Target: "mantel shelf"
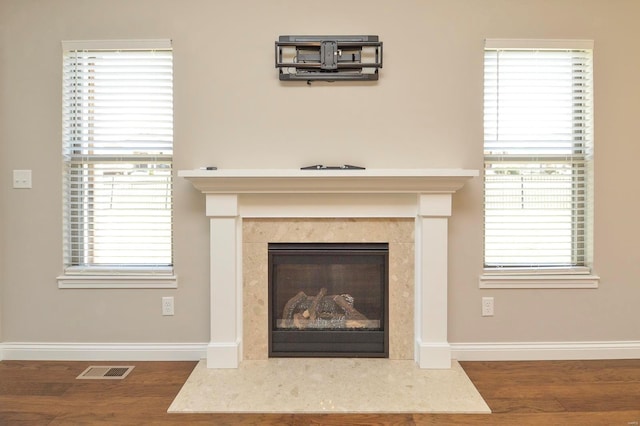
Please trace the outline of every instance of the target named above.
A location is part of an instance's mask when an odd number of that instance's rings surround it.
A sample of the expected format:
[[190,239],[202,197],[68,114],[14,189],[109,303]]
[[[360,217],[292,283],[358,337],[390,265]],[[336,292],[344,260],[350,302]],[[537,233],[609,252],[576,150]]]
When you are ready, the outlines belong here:
[[479,170],[461,169],[377,169],[355,170],[308,170],[286,169],[240,169],[206,170],[180,170],[177,175],[190,181],[194,187],[204,193],[378,193],[453,193],[462,187],[468,179],[478,176]]

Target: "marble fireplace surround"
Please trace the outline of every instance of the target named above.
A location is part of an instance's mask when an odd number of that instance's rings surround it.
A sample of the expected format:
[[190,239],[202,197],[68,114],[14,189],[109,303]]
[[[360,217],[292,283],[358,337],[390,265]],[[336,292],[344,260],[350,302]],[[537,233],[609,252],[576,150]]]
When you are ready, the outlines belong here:
[[[478,170],[458,169],[392,169],[336,170],[248,169],[202,170],[179,170],[178,176],[185,178],[206,197],[205,214],[210,220],[210,340],[207,350],[207,368],[237,368],[243,359],[261,359],[267,357],[266,268],[266,245],[270,242],[286,241],[293,242],[390,242],[390,359],[413,358],[420,368],[447,369],[451,367],[451,350],[447,338],[447,291],[448,219],[452,214],[452,196],[469,179],[479,175]],[[402,312],[400,306],[408,303],[411,309]]]

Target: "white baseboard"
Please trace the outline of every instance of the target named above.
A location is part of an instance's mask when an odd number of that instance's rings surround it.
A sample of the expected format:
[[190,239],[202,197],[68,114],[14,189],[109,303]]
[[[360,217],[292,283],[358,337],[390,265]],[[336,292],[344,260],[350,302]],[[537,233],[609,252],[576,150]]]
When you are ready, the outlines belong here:
[[537,360],[579,360],[602,359],[640,359],[640,341],[602,341],[598,342],[521,342],[499,343],[451,343],[452,358],[461,361],[514,361]]
[[[118,361],[197,361],[207,357],[208,343],[160,343],[138,344],[108,343],[35,343],[5,342],[0,344],[0,360]],[[451,358],[460,361],[513,361],[536,360],[578,360],[601,359],[640,359],[640,341],[605,341],[601,342],[521,342],[499,343],[450,343]]]
[[42,360],[77,361],[196,361],[206,357],[207,343],[70,343],[41,343],[5,342],[0,344],[0,360]]

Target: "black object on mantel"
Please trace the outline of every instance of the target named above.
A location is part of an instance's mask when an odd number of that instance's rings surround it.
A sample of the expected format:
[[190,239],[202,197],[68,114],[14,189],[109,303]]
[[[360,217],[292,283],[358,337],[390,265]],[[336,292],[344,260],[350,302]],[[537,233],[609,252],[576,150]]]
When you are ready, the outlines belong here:
[[365,167],[351,165],[345,164],[346,165],[338,166],[333,166],[315,165],[303,167],[302,166],[301,170],[365,170]]

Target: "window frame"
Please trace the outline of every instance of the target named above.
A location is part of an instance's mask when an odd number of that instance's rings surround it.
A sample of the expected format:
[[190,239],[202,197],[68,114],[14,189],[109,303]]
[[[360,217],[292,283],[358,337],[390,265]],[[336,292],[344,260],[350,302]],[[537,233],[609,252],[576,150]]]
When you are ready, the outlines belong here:
[[[123,264],[112,265],[108,266],[97,264],[78,265],[74,263],[68,246],[73,236],[64,230],[68,225],[67,219],[63,217],[63,273],[57,277],[58,288],[177,288],[177,278],[174,271],[173,258],[173,237],[170,238],[171,261],[167,264]],[[114,52],[131,50],[152,51],[160,49],[167,51],[172,51],[172,44],[170,39],[155,39],[151,40],[96,40],[62,41],[63,59],[67,52],[87,50],[92,51],[110,51]],[[63,189],[63,202],[66,206],[70,201],[67,189]],[[172,178],[172,167],[169,166],[169,190],[173,193]],[[170,220],[173,224],[173,207],[172,202],[169,211]],[[169,154],[165,159],[173,164],[173,155]],[[119,160],[132,159],[125,154],[120,156]],[[63,186],[67,178],[65,170],[63,174]],[[135,161],[139,162],[145,158],[136,157]],[[63,80],[67,75],[63,71]],[[153,161],[161,157],[156,155]]]
[[[483,261],[485,265],[479,280],[479,287],[483,289],[526,289],[595,288],[599,287],[599,277],[592,272],[592,266],[593,242],[592,238],[587,238],[586,253],[577,266],[545,266],[544,264],[536,266],[513,266],[507,267],[499,265],[487,266],[486,246],[483,242]],[[525,39],[486,39],[485,44],[485,50],[509,49],[526,50],[588,50],[593,52],[593,40],[547,40]],[[592,161],[584,167],[590,168],[585,184],[592,186],[586,190],[593,192],[592,169],[593,165]],[[592,235],[592,216],[585,214],[585,226],[590,228],[587,232]],[[483,211],[486,215],[486,194],[483,201]],[[484,158],[485,167],[490,156],[485,153]],[[549,160],[552,156],[537,161],[541,163]],[[591,196],[589,200],[591,210],[593,207],[593,201]],[[483,241],[486,236],[486,231],[483,225]],[[572,236],[577,231],[572,227]],[[482,185],[486,189],[486,180]],[[486,66],[486,58],[482,62]],[[483,84],[486,90],[486,80]],[[483,145],[487,144],[485,139]],[[591,84],[593,88],[593,78]],[[484,224],[486,219],[482,219]]]

